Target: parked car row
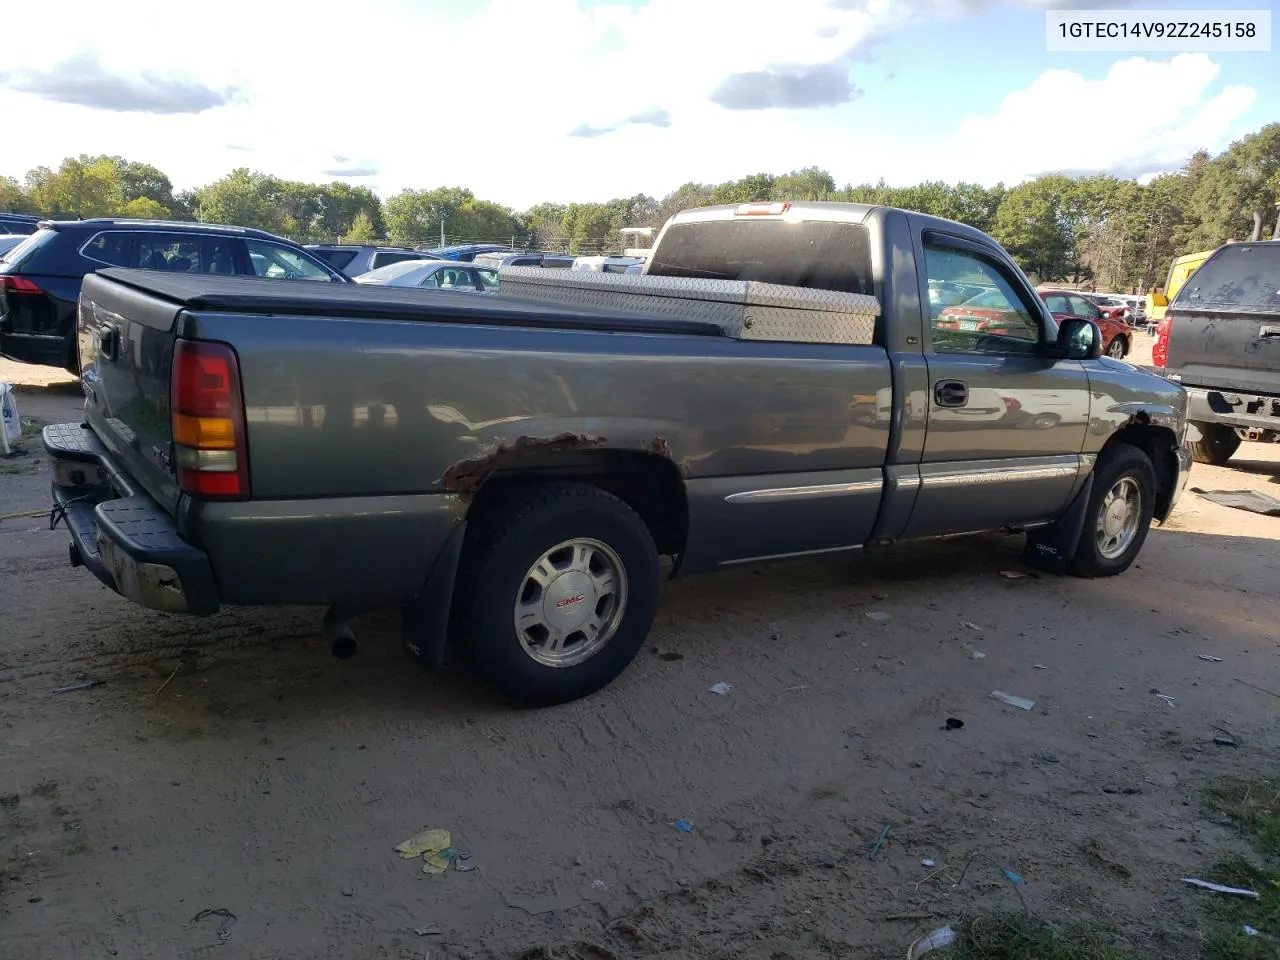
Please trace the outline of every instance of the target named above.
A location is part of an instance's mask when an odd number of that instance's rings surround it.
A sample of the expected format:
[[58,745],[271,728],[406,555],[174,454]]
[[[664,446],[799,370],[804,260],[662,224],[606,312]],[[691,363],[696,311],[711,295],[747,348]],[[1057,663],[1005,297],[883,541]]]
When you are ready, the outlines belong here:
[[[930,294],[934,307],[936,329],[1032,338],[1036,335],[1026,316],[1009,309],[1010,300],[1000,288],[958,284],[944,286],[930,287]],[[1038,293],[1056,320],[1081,319],[1096,322],[1103,335],[1103,353],[1119,360],[1132,350],[1132,328],[1120,320],[1106,314],[1085,295],[1075,291],[1038,289]],[[974,290],[981,291],[968,299],[938,308],[937,304]]]
[[456,261],[440,260],[407,260],[390,264],[365,273],[355,278],[355,283],[364,284],[448,290],[463,292],[492,292],[498,289],[498,274],[495,269]]
[[80,372],[75,335],[77,304],[83,277],[105,267],[129,267],[174,273],[236,275],[278,279],[349,283],[348,277],[296,243],[260,230],[215,224],[102,218],[76,221],[40,221],[38,229],[6,253],[0,263],[0,356],[23,362],[62,367],[75,374]]

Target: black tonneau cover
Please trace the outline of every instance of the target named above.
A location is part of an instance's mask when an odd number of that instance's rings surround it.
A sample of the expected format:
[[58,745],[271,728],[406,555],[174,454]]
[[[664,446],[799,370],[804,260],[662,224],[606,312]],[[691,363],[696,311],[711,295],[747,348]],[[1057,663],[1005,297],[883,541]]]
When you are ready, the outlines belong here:
[[101,276],[194,311],[414,321],[565,328],[603,331],[723,336],[724,330],[715,323],[682,320],[602,308],[587,308],[492,295],[363,284],[182,273],[107,267],[96,272]]

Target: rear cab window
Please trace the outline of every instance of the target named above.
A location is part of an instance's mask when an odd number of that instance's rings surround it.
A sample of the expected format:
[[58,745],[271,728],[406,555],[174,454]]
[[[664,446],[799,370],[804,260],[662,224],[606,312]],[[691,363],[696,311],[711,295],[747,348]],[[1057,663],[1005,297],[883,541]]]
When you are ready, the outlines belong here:
[[649,261],[647,275],[751,281],[874,295],[869,229],[861,224],[836,221],[786,221],[753,219],[695,221],[673,224],[667,228]]
[[340,270],[344,270],[356,257],[358,251],[348,250],[313,250],[312,253],[329,263],[334,268]]
[[374,269],[396,263],[413,260],[421,259],[414,254],[403,252],[394,252],[380,251],[373,254],[371,258],[371,267]]
[[1175,297],[1173,306],[1184,309],[1267,310],[1280,310],[1280,244],[1268,242],[1229,247],[1220,250],[1196,270]]

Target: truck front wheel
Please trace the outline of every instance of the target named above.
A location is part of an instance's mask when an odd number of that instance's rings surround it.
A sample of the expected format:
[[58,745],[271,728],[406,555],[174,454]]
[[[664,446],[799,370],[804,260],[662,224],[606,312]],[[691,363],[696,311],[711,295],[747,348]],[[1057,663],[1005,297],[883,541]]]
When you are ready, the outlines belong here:
[[1083,577],[1113,576],[1127,570],[1139,553],[1147,537],[1154,510],[1157,481],[1152,463],[1146,452],[1129,444],[1117,443],[1101,455],[1094,472],[1093,485],[1085,513],[1080,539],[1069,568],[1072,574]]
[[658,599],[659,557],[646,523],[624,502],[599,488],[582,483],[548,483],[521,489],[487,506],[481,515],[471,520],[457,575],[457,595],[463,643],[474,671],[509,700],[524,706],[547,706],[580,698],[607,686],[632,662],[650,630]]
[[1222,424],[1197,422],[1193,424],[1200,431],[1201,439],[1187,444],[1194,461],[1212,465],[1224,465],[1239,448],[1241,440],[1235,429]]

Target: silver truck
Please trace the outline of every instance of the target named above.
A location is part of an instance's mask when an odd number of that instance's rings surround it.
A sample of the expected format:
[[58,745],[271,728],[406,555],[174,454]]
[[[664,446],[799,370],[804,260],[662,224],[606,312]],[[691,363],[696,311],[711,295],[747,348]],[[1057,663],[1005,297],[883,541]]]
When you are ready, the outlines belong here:
[[[400,608],[405,650],[424,667],[440,667],[448,644],[511,701],[540,706],[582,697],[613,681],[642,647],[657,607],[662,556],[671,558],[670,576],[687,576],[757,561],[858,550],[902,541],[997,529],[1027,531],[1027,560],[1087,578],[1122,573],[1140,552],[1152,519],[1166,519],[1187,482],[1186,395],[1178,385],[1102,355],[1099,328],[1085,319],[1056,323],[1022,272],[989,236],[963,225],[895,208],[800,202],[686,210],[665,224],[641,277],[511,268],[497,296],[111,269],[86,278],[78,311],[85,419],[45,428],[56,511],[71,533],[70,558],[129,600],[162,611],[209,615],[225,604],[323,605],[336,652],[352,652],[351,618],[377,609]],[[1005,318],[973,332],[939,324],[929,291],[940,282],[993,291]]]

